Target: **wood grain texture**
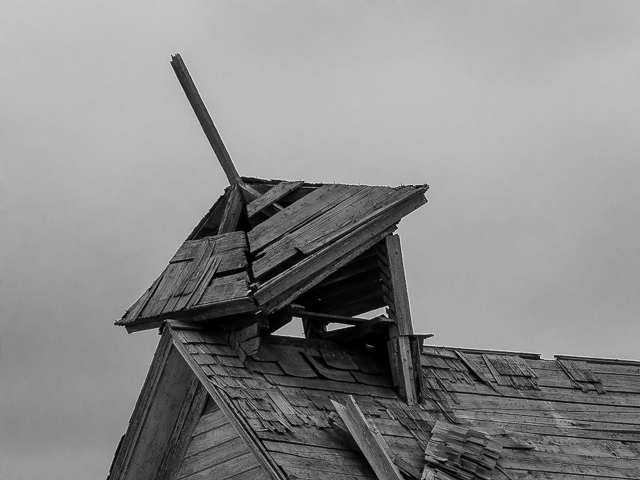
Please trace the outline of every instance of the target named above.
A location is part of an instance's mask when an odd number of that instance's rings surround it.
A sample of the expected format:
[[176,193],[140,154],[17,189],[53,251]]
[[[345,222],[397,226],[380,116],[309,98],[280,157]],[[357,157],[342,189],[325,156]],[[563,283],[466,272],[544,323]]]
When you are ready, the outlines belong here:
[[247,205],[247,215],[251,217],[279,200],[304,184],[303,180],[294,182],[282,182],[276,185]]
[[178,53],[171,58],[171,64],[188,100],[190,103],[203,130],[231,185],[244,183],[237,171],[225,146],[192,79],[184,62]]
[[373,425],[369,423],[355,402],[351,395],[345,405],[336,402],[332,402],[337,412],[346,425],[349,431],[358,445],[374,471],[380,480],[404,480],[389,454],[389,449],[381,435]]
[[385,243],[390,274],[391,292],[396,323],[397,332],[393,331],[390,332],[391,336],[413,334],[413,327],[411,317],[408,294],[399,235],[390,235],[385,238]]

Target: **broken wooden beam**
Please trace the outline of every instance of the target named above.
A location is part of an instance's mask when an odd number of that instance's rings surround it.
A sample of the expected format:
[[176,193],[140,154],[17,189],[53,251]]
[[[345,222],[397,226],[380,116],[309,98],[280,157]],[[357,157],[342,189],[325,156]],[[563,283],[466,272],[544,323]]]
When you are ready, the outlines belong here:
[[332,400],[332,404],[361,450],[367,460],[380,480],[403,480],[403,476],[399,471],[392,459],[390,450],[385,440],[375,426],[370,422],[366,418],[354,400],[353,396],[349,395],[345,406]]
[[385,338],[385,330],[393,321],[389,319],[381,316],[369,320],[356,326],[335,330],[321,334],[320,338],[334,341],[340,344],[348,344],[373,335],[381,339]]
[[292,315],[305,319],[315,320],[319,322],[327,323],[339,323],[354,326],[369,322],[371,320],[362,318],[322,313],[312,312],[305,309],[301,305],[291,304]]
[[231,185],[243,185],[244,183],[236,169],[226,148],[213,122],[180,54],[175,54],[171,60],[171,64],[180,83],[208,140],[216,155]]
[[252,217],[266,208],[272,205],[279,200],[305,183],[303,181],[289,182],[284,181],[276,185],[265,193],[258,197],[247,205],[247,216]]

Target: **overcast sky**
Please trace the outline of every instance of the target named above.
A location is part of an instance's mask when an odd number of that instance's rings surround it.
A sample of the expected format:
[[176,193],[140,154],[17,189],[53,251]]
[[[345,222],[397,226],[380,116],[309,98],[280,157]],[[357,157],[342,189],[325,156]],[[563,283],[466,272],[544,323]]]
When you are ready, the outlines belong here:
[[123,434],[159,337],[155,331],[130,335],[112,323],[147,288],[227,183],[169,65],[170,55],[181,52],[241,174],[260,177],[371,184],[430,183],[429,203],[403,221],[400,228],[416,331],[435,334],[433,344],[566,354],[640,359],[640,2],[445,1],[327,2],[0,1],[0,320],[0,480],[105,479],[119,437]]

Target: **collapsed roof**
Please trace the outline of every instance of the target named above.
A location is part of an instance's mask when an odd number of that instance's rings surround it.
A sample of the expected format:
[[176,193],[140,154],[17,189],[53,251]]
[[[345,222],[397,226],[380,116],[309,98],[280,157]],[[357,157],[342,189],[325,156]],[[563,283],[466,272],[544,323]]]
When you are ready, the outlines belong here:
[[[132,331],[158,327],[165,318],[188,318],[193,321],[227,317],[239,314],[274,313],[295,301],[311,288],[327,286],[323,281],[346,265],[362,260],[364,254],[392,232],[400,218],[427,202],[424,196],[427,185],[393,187],[294,182],[244,179],[244,184],[260,194],[246,205],[238,187],[229,187],[172,258],[163,273],[117,323]],[[369,296],[353,296],[354,303],[342,302],[338,305],[319,292],[320,311],[327,313],[356,315],[385,306],[383,286],[371,293],[365,284],[361,284]],[[365,270],[341,279],[352,284]],[[337,286],[343,294],[350,293]],[[374,278],[373,283],[380,282],[380,278]]]

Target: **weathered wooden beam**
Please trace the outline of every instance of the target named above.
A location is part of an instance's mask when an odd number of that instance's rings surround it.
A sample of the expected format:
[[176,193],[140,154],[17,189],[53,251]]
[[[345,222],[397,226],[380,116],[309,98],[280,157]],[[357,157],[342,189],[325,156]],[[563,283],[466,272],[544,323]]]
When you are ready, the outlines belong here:
[[368,421],[354,400],[353,396],[349,395],[346,406],[332,400],[332,404],[354,439],[376,474],[379,480],[403,480],[403,477],[394,463],[392,459],[390,450],[384,439],[375,426]]
[[188,71],[188,70],[180,55],[176,53],[171,60],[171,64],[180,83],[208,140],[216,155],[231,185],[243,185],[244,183],[237,171],[225,146]]
[[354,326],[369,322],[369,319],[322,313],[312,312],[305,310],[303,306],[292,304],[291,306],[293,315],[305,319],[315,320],[326,323],[339,323]]
[[247,215],[251,217],[273,204],[288,194],[301,186],[305,182],[301,181],[297,181],[295,182],[281,182],[273,187],[265,193],[258,197],[247,205]]
[[397,235],[390,235],[385,238],[391,282],[393,306],[395,317],[397,330],[391,329],[390,336],[413,334],[413,329],[410,310],[408,294],[399,236]]
[[232,185],[227,200],[218,231],[218,235],[235,231],[241,216],[244,204],[239,185]]
[[320,338],[334,341],[341,344],[351,343],[365,337],[375,334],[384,338],[385,329],[383,327],[391,324],[393,321],[385,317],[376,317],[356,326],[343,329],[335,330],[321,334]]

